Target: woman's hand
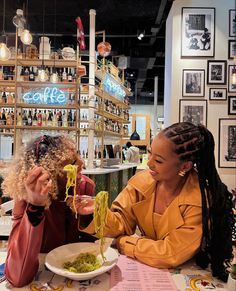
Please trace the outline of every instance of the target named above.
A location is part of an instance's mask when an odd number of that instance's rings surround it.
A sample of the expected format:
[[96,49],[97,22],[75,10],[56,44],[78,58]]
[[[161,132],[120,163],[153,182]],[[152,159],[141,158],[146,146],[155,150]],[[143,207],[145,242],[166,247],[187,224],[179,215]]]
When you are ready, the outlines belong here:
[[28,172],[28,175],[24,182],[24,185],[26,189],[28,196],[28,202],[34,205],[39,206],[45,206],[48,198],[48,193],[50,190],[52,185],[52,181],[50,178],[50,174],[43,167],[35,166],[33,169]]
[[[73,196],[69,196],[66,202],[67,202],[67,204],[74,213],[78,213],[81,215],[88,215],[93,213],[94,211],[94,198],[90,196],[84,195],[76,195],[75,202],[74,204],[73,200]],[[74,206],[76,209],[75,211]],[[75,206],[74,205],[75,203]]]

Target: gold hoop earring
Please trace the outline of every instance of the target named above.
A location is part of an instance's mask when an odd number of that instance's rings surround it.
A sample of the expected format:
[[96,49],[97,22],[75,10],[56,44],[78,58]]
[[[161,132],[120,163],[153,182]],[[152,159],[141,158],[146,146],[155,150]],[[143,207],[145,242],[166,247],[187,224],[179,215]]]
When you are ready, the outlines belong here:
[[186,171],[182,170],[180,170],[178,174],[179,176],[184,177],[186,173]]

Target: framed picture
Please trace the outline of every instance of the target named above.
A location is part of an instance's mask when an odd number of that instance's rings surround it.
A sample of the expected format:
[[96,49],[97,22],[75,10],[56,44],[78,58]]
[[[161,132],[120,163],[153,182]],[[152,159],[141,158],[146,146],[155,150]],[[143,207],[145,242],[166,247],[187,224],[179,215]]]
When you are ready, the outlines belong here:
[[219,144],[219,157],[218,164],[219,168],[236,168],[236,118],[229,119],[221,118],[223,119],[219,119],[219,138],[218,136]]
[[229,37],[235,37],[236,35],[236,9],[230,9],[229,12]]
[[208,60],[207,65],[207,84],[226,84],[227,66],[227,61],[221,60]]
[[179,102],[179,121],[182,122],[191,122],[195,124],[195,125],[202,124],[206,126],[207,124],[207,100],[194,100],[180,99]]
[[213,57],[215,48],[215,8],[187,7],[182,7],[182,28],[181,35],[182,33],[181,50],[181,57]]
[[233,81],[236,81],[236,75],[233,79],[232,77],[233,73],[236,74],[236,66],[234,65],[229,65],[228,68],[228,91],[232,93],[235,93],[236,91],[236,82]]
[[228,115],[236,115],[236,96],[229,96],[228,99]]
[[228,59],[233,59],[235,55],[236,58],[236,40],[229,40],[228,43]]
[[227,89],[225,88],[210,88],[209,91],[209,100],[218,101],[222,101],[227,100]]
[[199,97],[203,97],[205,93],[205,70],[185,69],[183,70],[182,83],[183,86],[182,91],[182,95],[183,97],[188,96]]

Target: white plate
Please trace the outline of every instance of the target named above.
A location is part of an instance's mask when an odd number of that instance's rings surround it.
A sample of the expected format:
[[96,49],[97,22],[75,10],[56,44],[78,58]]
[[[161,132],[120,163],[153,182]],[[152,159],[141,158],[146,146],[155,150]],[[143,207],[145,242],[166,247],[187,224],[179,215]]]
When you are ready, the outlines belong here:
[[[70,261],[74,260],[80,253],[87,252],[97,247],[97,245],[93,243],[74,243],[70,244],[64,245],[57,248],[48,253],[45,260],[45,264],[49,270],[59,275],[75,280],[85,280],[90,279],[106,272],[112,268],[117,264],[118,257],[118,253],[116,250],[108,247],[104,254],[106,258],[106,262],[102,266],[102,267],[96,270],[90,272],[82,273],[75,273],[67,271],[63,267],[63,263],[69,260]],[[99,254],[97,258],[102,258]]]

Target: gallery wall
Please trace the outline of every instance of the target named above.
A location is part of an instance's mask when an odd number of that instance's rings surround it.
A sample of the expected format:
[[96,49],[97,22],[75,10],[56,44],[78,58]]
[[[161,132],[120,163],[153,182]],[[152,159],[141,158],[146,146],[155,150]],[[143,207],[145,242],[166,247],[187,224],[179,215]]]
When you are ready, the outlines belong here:
[[[233,92],[228,92],[228,86],[230,79],[228,75],[228,69],[230,65],[232,71],[233,59],[228,59],[228,48],[229,40],[235,41],[235,37],[229,35],[229,9],[235,9],[235,0],[229,0],[225,1],[219,0],[175,0],[167,20],[166,31],[166,57],[164,111],[164,121],[166,126],[187,118],[187,113],[191,106],[194,109],[200,108],[201,122],[206,123],[207,127],[214,135],[216,144],[215,151],[215,155],[216,161],[221,178],[228,186],[230,190],[236,187],[236,153],[228,152],[229,148],[235,151],[232,139],[236,140],[236,108],[231,106],[235,104],[236,90],[232,85],[230,89]],[[182,16],[182,12],[191,15],[197,12],[204,13],[207,11],[206,15],[205,24],[210,28],[205,32],[211,33],[211,48],[203,50],[200,33],[190,29],[186,33],[186,19],[186,14]],[[209,25],[209,17],[212,19],[209,15],[214,10],[207,8],[215,8],[215,22],[214,27]],[[189,36],[189,49],[181,46],[184,41],[186,42],[186,35]],[[189,85],[191,80],[196,84],[201,86],[195,86],[193,90]],[[215,76],[215,68],[223,69],[220,74]],[[224,70],[225,66],[227,70],[226,75],[226,81],[224,85]],[[221,131],[219,139],[219,119],[221,119]],[[215,44],[213,48],[213,31],[210,29],[214,29]],[[194,113],[194,122],[197,122],[198,116]],[[229,112],[229,95],[231,99],[230,115]],[[209,80],[212,84],[207,84],[207,76]],[[191,10],[196,7],[202,9],[198,10]],[[230,138],[228,133],[230,128]],[[207,72],[209,66],[209,75]]]

